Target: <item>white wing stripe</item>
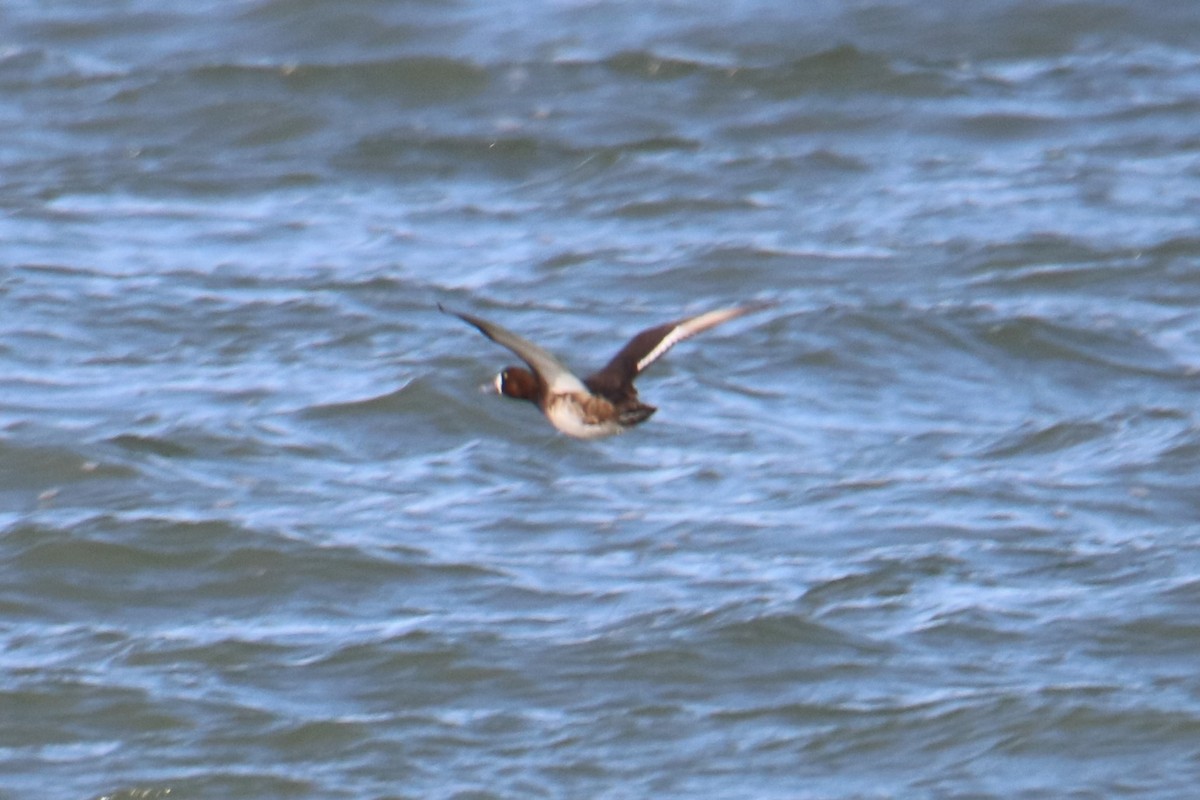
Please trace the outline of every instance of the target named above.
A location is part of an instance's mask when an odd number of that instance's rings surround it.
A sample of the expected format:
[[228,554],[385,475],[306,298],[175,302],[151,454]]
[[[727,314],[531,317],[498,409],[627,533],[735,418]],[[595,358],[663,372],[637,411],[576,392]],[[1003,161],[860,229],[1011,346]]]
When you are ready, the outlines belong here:
[[666,336],[644,357],[637,363],[636,370],[639,374],[649,365],[655,361],[676,344],[691,335],[682,324],[676,327]]
[[636,368],[639,373],[663,355],[676,344],[711,327],[743,314],[753,309],[746,307],[721,309],[705,313],[684,321],[671,330],[647,355],[637,362]]

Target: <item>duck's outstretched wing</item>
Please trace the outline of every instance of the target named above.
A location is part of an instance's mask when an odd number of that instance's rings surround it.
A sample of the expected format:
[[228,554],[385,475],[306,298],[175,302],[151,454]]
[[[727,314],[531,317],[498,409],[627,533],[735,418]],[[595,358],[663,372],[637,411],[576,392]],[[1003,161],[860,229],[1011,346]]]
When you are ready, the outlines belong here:
[[711,311],[644,330],[631,339],[606,366],[587,378],[586,383],[595,392],[608,396],[620,393],[632,384],[633,379],[680,342],[732,319],[773,306],[774,303],[764,302]]
[[469,314],[454,311],[447,309],[439,303],[439,310],[457,317],[476,328],[488,338],[513,352],[542,378],[551,393],[578,392],[584,393],[588,391],[581,380],[572,373],[554,356],[543,348],[498,325]]

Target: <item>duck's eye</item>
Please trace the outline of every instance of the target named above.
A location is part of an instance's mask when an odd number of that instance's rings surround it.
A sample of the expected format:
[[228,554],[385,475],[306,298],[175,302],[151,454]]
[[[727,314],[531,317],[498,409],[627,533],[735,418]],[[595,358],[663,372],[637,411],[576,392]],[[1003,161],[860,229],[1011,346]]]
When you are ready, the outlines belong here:
[[506,371],[502,371],[495,376],[494,383],[495,390],[497,394],[504,395],[504,387],[506,380]]

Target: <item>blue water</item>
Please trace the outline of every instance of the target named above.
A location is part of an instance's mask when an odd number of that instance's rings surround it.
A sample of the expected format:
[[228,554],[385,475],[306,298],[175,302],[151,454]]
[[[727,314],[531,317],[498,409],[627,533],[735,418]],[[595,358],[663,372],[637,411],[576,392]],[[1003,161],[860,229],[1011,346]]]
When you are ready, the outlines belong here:
[[[1200,778],[1199,379],[1200,19],[1189,2],[915,3],[251,2],[7,4],[0,21],[0,798],[938,798],[1191,797]],[[477,391],[512,356],[435,305],[480,314],[539,342],[585,374],[641,329],[707,309],[763,299],[777,304],[682,343],[638,381],[656,416],[629,434],[593,443],[563,438],[532,408]]]

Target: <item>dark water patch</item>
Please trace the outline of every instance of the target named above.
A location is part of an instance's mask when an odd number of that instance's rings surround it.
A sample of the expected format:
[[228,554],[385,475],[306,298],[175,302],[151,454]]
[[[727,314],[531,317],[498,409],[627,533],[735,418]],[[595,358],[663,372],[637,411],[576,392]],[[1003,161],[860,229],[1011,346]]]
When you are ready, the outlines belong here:
[[122,434],[110,440],[114,444],[128,451],[135,453],[147,453],[168,458],[174,458],[185,457],[193,455],[193,451],[184,445],[159,437],[130,434]]
[[822,581],[807,589],[802,598],[806,606],[821,614],[836,610],[840,607],[860,602],[869,597],[878,600],[906,595],[911,590],[912,582],[910,578],[903,577],[894,567],[883,571],[875,570],[844,575]]
[[[265,67],[229,67],[198,68],[180,73],[167,73],[157,70],[133,75],[122,82],[97,113],[70,120],[68,131],[91,137],[124,133],[134,121],[157,136],[139,140],[129,149],[129,155],[145,160],[171,156],[171,150],[155,146],[166,136],[193,143],[193,152],[208,151],[212,145],[226,144],[238,148],[265,148],[303,139],[321,130],[328,120],[319,107],[297,108],[284,102],[287,87],[278,83],[282,79],[281,71]],[[182,96],[189,94],[204,99],[202,103],[181,114],[165,115],[161,109],[177,107]]]
[[1153,258],[1148,258],[1145,252],[1134,249],[1113,249],[1101,248],[1077,238],[1050,234],[1037,234],[1016,241],[990,245],[964,259],[966,269],[977,276],[976,285],[992,286],[1016,292],[1033,291],[1063,291],[1074,290],[1098,292],[1134,281],[1149,279],[1155,270]]
[[1193,603],[1200,602],[1200,578],[1193,578],[1189,576],[1182,577],[1175,583],[1164,589],[1163,596],[1171,602],[1178,604],[1179,611],[1187,611]]
[[1157,346],[1139,331],[1093,323],[1073,323],[1066,321],[1054,321],[1032,316],[1020,316],[998,321],[979,332],[983,341],[1017,361],[1057,362],[1076,372],[1083,366],[1130,374],[1161,378],[1184,378],[1185,372],[1170,355]]
[[590,251],[561,251],[543,258],[538,265],[538,269],[553,272],[571,269],[584,266],[600,258],[615,255],[615,253],[598,253]]
[[418,0],[401,8],[368,0],[347,2],[334,8],[317,0],[261,0],[233,9],[230,27],[239,32],[246,49],[268,49],[275,58],[293,58],[300,54],[347,60],[367,54],[393,52],[397,49],[425,52],[431,49],[441,52],[448,50],[447,41],[453,41],[466,23],[460,19],[463,9],[430,0]]
[[[776,704],[756,705],[719,709],[711,713],[712,720],[721,724],[741,725],[762,721],[785,725],[791,733],[792,744],[799,747],[805,742],[813,743],[812,736],[823,727],[844,725],[862,717],[863,711],[838,702],[785,700]],[[838,665],[845,675],[860,676],[868,669],[863,663],[848,662]]]
[[1190,312],[1196,305],[1200,296],[1200,270],[1195,270],[1195,265],[1200,256],[1200,240],[1187,237],[1178,237],[1164,242],[1136,255],[1138,262],[1144,260],[1148,265],[1147,281],[1139,288],[1139,295],[1156,304],[1169,308],[1180,308]]
[[1194,31],[1195,25],[1180,3],[1168,3],[1148,17],[1132,11],[1127,3],[1094,4],[1071,2],[1053,2],[1031,7],[1028,3],[1003,1],[977,4],[970,7],[889,7],[874,5],[853,9],[848,13],[860,38],[880,48],[946,61],[1017,61],[1050,58],[1076,52],[1098,42],[1113,48],[1119,43],[1132,44],[1143,38],[1161,42],[1164,31],[1177,27],[1179,39],[1186,39],[1183,31]]
[[1037,615],[1031,612],[1019,612],[978,606],[936,612],[920,622],[913,632],[913,641],[938,650],[954,650],[964,654],[969,647],[993,652],[996,648],[1017,646],[1026,641],[1026,628]]
[[318,544],[274,532],[252,530],[223,521],[186,523],[180,521],[111,517],[90,520],[62,528],[27,523],[8,528],[3,537],[9,585],[41,597],[40,614],[78,619],[99,616],[114,623],[122,619],[156,620],[156,624],[195,621],[194,611],[237,619],[268,597],[277,609],[291,604],[310,613],[339,615],[359,604],[374,604],[397,592],[411,600],[422,595],[428,599],[444,592],[477,594],[502,576],[484,565],[435,559],[410,546],[366,550],[346,545]]
[[24,445],[13,441],[0,439],[0,491],[18,490],[27,491],[94,479],[131,478],[138,474],[136,470],[124,465],[95,460],[72,450],[43,445],[35,446]]
[[1094,646],[1100,649],[1107,655],[1121,655],[1143,663],[1151,661],[1163,668],[1167,663],[1161,657],[1168,656],[1185,658],[1200,645],[1200,623],[1193,620],[1185,608],[1175,613],[1160,613],[1123,621],[1116,625],[1098,630]]
[[958,120],[956,127],[960,133],[990,142],[998,140],[1022,138],[1042,138],[1053,135],[1064,126],[1062,120],[1032,114],[1008,113],[993,113],[981,114]]
[[836,577],[813,586],[804,593],[805,602],[816,608],[850,607],[868,597],[883,603],[910,595],[919,584],[925,581],[946,578],[962,572],[966,565],[961,559],[938,555],[920,555],[909,558],[881,557],[862,561],[860,571]]
[[1193,474],[1195,469],[1200,468],[1200,427],[1193,423],[1185,430],[1177,434],[1168,442],[1158,454],[1154,464],[1168,474],[1182,476]]
[[78,12],[69,12],[63,9],[44,9],[42,14],[21,18],[25,34],[36,39],[79,48],[88,43],[108,39],[115,35],[126,34],[133,36],[154,36],[170,30],[176,25],[187,22],[187,15],[164,10],[128,9],[116,10],[104,8],[91,8]]
[[[37,523],[20,523],[5,532],[5,543],[24,566],[37,569],[46,568],[86,569],[91,566],[119,571],[126,566],[133,569],[158,565],[169,568],[182,566],[211,558],[221,547],[253,537],[245,530],[225,520],[194,521],[164,518],[102,514],[77,521],[66,527],[49,526]],[[91,552],[91,558],[80,557],[86,552]]]
[[1065,265],[1088,264],[1101,260],[1101,252],[1091,245],[1076,238],[1050,234],[1039,234],[1014,242],[1007,242],[989,245],[974,255],[968,263],[973,271],[984,272],[999,270],[1023,269],[1033,265]]
[[[792,671],[806,666],[820,670],[808,658],[823,663],[834,657],[834,653],[855,652],[878,652],[887,648],[869,640],[818,622],[806,616],[792,613],[763,613],[744,620],[716,625],[707,638],[712,647],[723,649],[728,648],[738,653],[756,652],[764,669],[770,662],[772,669],[782,671],[788,681],[793,679]],[[806,655],[780,660],[780,655],[795,649],[807,651]],[[804,601],[812,600],[811,592],[805,592]]]
[[[1147,99],[1133,106],[1124,104],[1106,117],[1115,122],[1139,123],[1144,121],[1155,126],[1167,126],[1184,119],[1193,118],[1200,109],[1200,99],[1169,97],[1156,101]],[[1200,147],[1200,138],[1185,131],[1169,132],[1159,131],[1155,133],[1146,133],[1140,136],[1123,138],[1120,142],[1110,145],[1120,151],[1146,153],[1160,153],[1165,155],[1182,151],[1194,151]],[[1150,73],[1158,76],[1157,70]]]
[[[471,640],[461,643],[418,651],[392,652],[389,657],[379,662],[388,677],[388,684],[374,687],[361,687],[363,696],[384,698],[388,707],[409,710],[424,709],[439,715],[466,695],[491,696],[503,705],[508,705],[510,697],[519,697],[536,690],[539,675],[548,677],[545,663],[533,665],[522,659],[513,657],[508,647],[486,640]],[[335,668],[346,680],[354,681],[349,661]],[[320,662],[314,668],[320,673],[333,667],[332,662]],[[363,658],[357,658],[357,663],[362,666]]]
[[412,130],[403,132],[372,134],[358,140],[353,147],[337,160],[337,164],[353,169],[371,171],[382,169],[447,178],[454,175],[478,174],[525,181],[551,170],[564,175],[586,165],[594,167],[614,163],[624,155],[693,151],[698,143],[685,138],[666,136],[631,137],[626,129],[594,144],[583,142],[568,144],[552,136],[488,132],[476,135],[440,135],[432,131]]
[[724,214],[734,209],[751,210],[755,209],[755,204],[745,199],[730,199],[691,197],[669,197],[660,199],[644,199],[620,205],[612,210],[612,214],[619,217],[627,217],[633,219],[647,219],[663,217],[671,218],[681,215],[692,217],[708,213],[715,214]]
[[[1173,261],[1177,259],[1188,259],[1200,257],[1200,237],[1186,236],[1173,237],[1154,246],[1146,251],[1146,255]],[[1185,280],[1189,278],[1195,281],[1200,281],[1200,276],[1194,270],[1185,275],[1181,274],[1177,277]]]
[[752,88],[777,99],[797,97],[816,93],[839,94],[877,93],[884,97],[904,96],[911,97],[956,95],[959,91],[953,81],[944,76],[940,69],[901,64],[884,55],[860,49],[850,44],[842,44],[793,61],[772,65],[752,64],[728,70],[727,77],[731,84],[740,88]]
[[[189,592],[223,581],[220,566],[222,548],[246,548],[244,541],[258,536],[224,520],[193,522],[180,520],[101,515],[62,527],[36,523],[20,523],[4,532],[4,548],[9,551],[10,579],[41,588],[38,593],[52,608],[60,602],[81,603],[93,611],[104,605],[133,606],[135,601],[155,605],[168,599],[185,600]],[[280,555],[278,545],[270,552]]]
[[1078,421],[1064,421],[1045,425],[1025,425],[1022,430],[1007,434],[997,443],[980,455],[986,458],[1007,458],[1042,455],[1061,451],[1092,443],[1113,433],[1113,427],[1100,422]]
[[1104,36],[1110,32],[1132,30],[1136,15],[1129,9],[1116,4],[1094,5],[1069,2],[1056,2],[1031,8],[1022,4],[1000,4],[992,9],[990,23],[1003,33],[1002,38],[1014,52],[1006,53],[1007,57],[1041,55],[1053,55],[1072,51],[1080,41],[1093,36]]
[[[276,431],[236,423],[224,426],[227,433],[219,433],[207,427],[191,426],[180,426],[153,434],[123,433],[107,441],[130,455],[146,455],[175,460],[200,459],[210,460],[249,459],[276,455],[280,434]],[[246,394],[229,399],[232,404],[239,405],[245,402]],[[263,396],[261,391],[248,394],[252,397]]]
[[467,61],[441,57],[407,57],[380,61],[360,61],[336,64],[318,64],[302,63],[273,66],[222,64],[192,69],[180,77],[185,82],[210,83],[213,90],[235,89],[241,94],[257,80],[265,80],[287,91],[328,94],[342,100],[363,99],[373,103],[388,102],[408,106],[457,101],[481,91],[487,86],[488,72]]
[[818,169],[832,173],[848,173],[859,174],[869,171],[870,167],[865,161],[848,153],[844,153],[834,149],[826,148],[820,148],[809,153],[805,160],[807,164]]
[[[363,670],[405,677],[399,684],[419,683],[418,675],[434,674],[471,655],[470,644],[453,635],[449,635],[430,624],[431,618],[412,609],[411,624],[406,624],[403,615],[396,614],[391,627],[357,632],[333,650],[318,653],[305,660],[305,664],[324,675],[343,675],[349,678],[356,672]],[[391,696],[395,685],[363,687],[366,691]]]
[[505,135],[470,137],[442,136],[426,131],[415,130],[399,133],[373,134],[362,138],[338,161],[347,167],[367,171],[383,169],[442,176],[478,172],[518,179],[522,179],[541,170],[557,167],[569,167],[591,158],[593,155],[548,139]]
[[1156,743],[1164,759],[1187,758],[1190,749],[1188,742],[1200,728],[1194,719],[1173,709],[1131,705],[1117,692],[1103,692],[1104,703],[1089,689],[1050,687],[1032,696],[1028,701],[1038,711],[1033,720],[1011,720],[1012,735],[997,746],[999,751],[1010,756],[1024,755],[1045,758],[1077,758],[1087,762],[1106,755],[1122,752],[1127,736],[1145,744]]
[[325,759],[339,754],[344,757],[352,757],[353,753],[371,740],[373,728],[366,722],[338,719],[306,720],[285,725],[263,737],[262,742],[263,746],[276,749],[290,759]]
[[627,687],[632,695],[641,696],[643,686],[659,683],[670,689],[654,699],[661,703],[681,702],[712,678],[718,663],[716,654],[704,654],[685,644],[668,642],[632,644],[609,637],[576,645],[557,653],[554,669],[559,681],[577,682],[587,676],[588,683],[608,687],[603,695],[610,700],[623,695],[620,687]]
[[602,63],[613,72],[638,78],[660,81],[671,81],[690,76],[706,69],[706,65],[701,63],[684,59],[661,56],[649,51],[625,51],[608,57]]

